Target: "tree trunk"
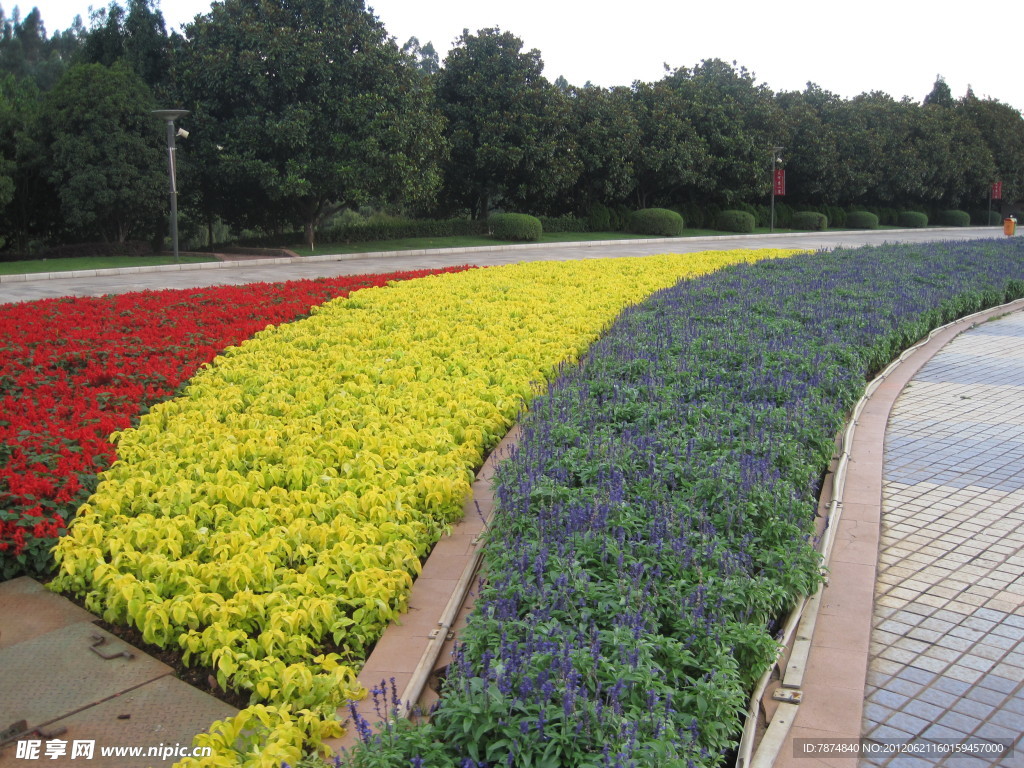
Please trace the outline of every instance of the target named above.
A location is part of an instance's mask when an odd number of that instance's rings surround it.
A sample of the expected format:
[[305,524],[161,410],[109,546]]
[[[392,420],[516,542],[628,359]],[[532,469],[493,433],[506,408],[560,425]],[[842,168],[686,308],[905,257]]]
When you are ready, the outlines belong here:
[[305,224],[305,240],[307,245],[312,252],[315,246],[315,232],[316,220],[307,220]]

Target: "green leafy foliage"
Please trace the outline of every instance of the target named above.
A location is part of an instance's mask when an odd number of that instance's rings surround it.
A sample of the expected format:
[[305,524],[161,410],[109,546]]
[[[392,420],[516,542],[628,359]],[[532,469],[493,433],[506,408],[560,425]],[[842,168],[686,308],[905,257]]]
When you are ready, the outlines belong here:
[[111,67],[95,64],[75,65],[45,97],[40,117],[42,142],[48,153],[47,179],[56,191],[59,201],[62,229],[72,237],[122,242],[134,236],[150,237],[157,228],[164,209],[167,181],[166,147],[151,112],[156,106],[146,85],[136,73],[119,63]]
[[765,163],[770,157],[771,146],[780,143],[776,126],[781,124],[779,108],[768,85],[757,83],[753,74],[744,67],[718,59],[706,59],[691,68],[681,67],[668,74],[663,82],[680,98],[681,117],[691,124],[707,150],[708,157],[702,171],[713,183],[713,196],[725,206],[734,207],[736,203],[758,199],[767,189],[768,178],[765,173]]
[[969,212],[958,210],[944,210],[939,212],[937,223],[943,226],[960,227],[970,226],[971,218]]
[[714,229],[722,231],[745,233],[753,232],[755,224],[755,219],[754,215],[746,211],[736,210],[726,210],[719,212],[715,219]]
[[646,235],[677,236],[681,235],[684,227],[683,217],[678,212],[661,208],[649,208],[635,211],[630,215],[628,227],[628,231],[635,234]]
[[565,95],[542,77],[543,63],[538,50],[523,51],[523,42],[511,33],[490,27],[473,34],[465,30],[449,53],[436,80],[436,97],[448,124],[447,134],[451,144],[451,156],[445,168],[446,203],[451,209],[472,214],[472,218],[486,218],[494,206],[538,210],[549,206],[578,178],[579,166],[567,123],[568,105]]
[[852,211],[847,213],[846,218],[846,226],[853,229],[876,229],[879,225],[879,218],[876,214],[866,211]]
[[829,220],[825,214],[811,211],[800,211],[793,214],[789,226],[794,229],[802,230],[823,231],[827,229]]
[[162,13],[154,0],[126,0],[127,9],[113,1],[108,8],[94,11],[92,19],[93,25],[88,35],[84,37],[79,57],[83,63],[99,63],[110,67],[121,61],[138,74],[149,87],[166,94],[170,86],[170,47]]
[[[570,90],[570,130],[574,138],[581,167],[578,178],[566,194],[573,210],[584,211],[607,204],[624,203],[634,191],[637,182],[635,161],[641,150],[642,133],[631,90],[623,87],[610,88],[585,87]],[[609,230],[609,224],[601,224],[594,231]]]
[[537,218],[528,214],[508,213],[492,214],[488,219],[490,234],[496,238],[504,240],[533,241],[539,240],[543,232],[542,222]]
[[440,181],[439,158],[444,155],[439,115],[432,109],[425,81],[360,0],[307,0],[293,5],[226,0],[185,28],[187,42],[181,51],[178,73],[182,100],[193,108],[192,183],[202,191],[209,215],[218,214],[232,224],[270,230],[286,225],[304,225],[307,243],[313,245],[316,227],[339,207],[381,203],[422,204],[431,200]]
[[711,159],[709,147],[687,116],[688,105],[683,94],[663,81],[655,84],[637,83],[633,89],[633,108],[640,131],[640,142],[635,153],[630,159],[636,179],[633,194],[637,207],[642,208],[660,202],[696,196],[709,190],[713,185],[708,169]]
[[996,226],[1001,224],[1003,217],[998,210],[978,209],[970,211],[971,224],[978,226]]
[[904,211],[898,214],[898,225],[905,228],[924,228],[928,226],[928,216],[924,213],[916,211]]

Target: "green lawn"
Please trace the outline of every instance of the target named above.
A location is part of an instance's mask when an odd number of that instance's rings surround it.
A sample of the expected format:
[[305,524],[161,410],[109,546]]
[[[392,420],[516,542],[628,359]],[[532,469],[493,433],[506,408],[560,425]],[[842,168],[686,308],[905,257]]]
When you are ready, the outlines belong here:
[[[176,263],[172,254],[155,256],[74,257],[70,258],[0,262],[0,275],[28,274],[46,272],[56,272],[163,265]],[[212,256],[180,255],[180,263],[197,263],[217,260]]]

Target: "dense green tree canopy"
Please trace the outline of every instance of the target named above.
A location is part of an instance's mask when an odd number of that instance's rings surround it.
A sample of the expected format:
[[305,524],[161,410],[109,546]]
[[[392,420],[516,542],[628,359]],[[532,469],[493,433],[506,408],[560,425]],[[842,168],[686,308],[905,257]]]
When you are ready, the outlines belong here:
[[757,84],[753,75],[744,68],[716,59],[702,61],[692,69],[678,68],[666,78],[666,84],[681,96],[685,116],[706,145],[708,156],[706,170],[713,181],[708,191],[726,205],[765,196],[768,192],[768,178],[765,173],[766,162],[770,163],[771,147],[783,143],[781,114],[768,87]]
[[571,133],[575,137],[581,169],[579,177],[566,197],[573,211],[585,212],[595,204],[625,203],[636,189],[637,181],[635,165],[642,137],[630,89],[621,87],[610,89],[594,87],[574,88],[568,87],[571,107]]
[[687,115],[688,104],[680,92],[663,81],[655,84],[635,83],[633,90],[633,108],[640,131],[640,138],[633,163],[636,176],[634,203],[637,208],[645,208],[653,205],[672,206],[712,190],[711,159],[705,139],[699,135]]
[[[801,92],[774,93],[738,63],[712,59],[666,72],[663,79],[607,89],[545,80],[541,55],[510,32],[492,28],[463,33],[442,63],[433,45],[412,37],[400,48],[362,0],[218,0],[180,34],[167,32],[158,0],[105,0],[87,20],[48,37],[41,10],[0,12],[0,248],[30,251],[71,239],[150,235],[156,200],[166,205],[166,163],[162,160],[148,168],[138,141],[162,150],[163,126],[148,113],[153,106],[190,110],[182,125],[191,136],[179,142],[179,206],[186,232],[206,223],[209,241],[250,230],[270,236],[303,229],[310,244],[318,227],[343,208],[485,217],[492,210],[596,216],[595,220],[624,221],[624,208],[659,206],[681,210],[695,227],[726,206],[766,215],[774,146],[788,174],[786,204],[795,208],[871,208],[893,220],[900,210],[962,208],[984,218],[991,183],[1001,180],[1006,204],[1024,199],[1024,118],[1019,110],[991,98],[955,97],[941,74],[920,102],[875,91],[844,99],[811,83]],[[92,107],[75,89],[99,95],[95,109],[124,116],[113,143],[125,147],[105,164],[92,123],[70,117]],[[119,222],[106,218],[116,199],[122,208]],[[70,158],[79,150],[87,160],[80,170]],[[70,69],[73,64],[103,65],[101,70]]]
[[39,8],[34,8],[22,18],[17,8],[9,18],[0,5],[0,74],[10,74],[17,79],[30,79],[43,90],[48,90],[59,80],[77,53],[85,36],[86,32],[79,16],[72,28],[48,37]]
[[303,224],[311,244],[314,230],[324,217],[342,206],[418,202],[433,195],[440,179],[436,162],[441,153],[441,121],[430,108],[429,95],[411,63],[360,0],[307,0],[290,4],[250,0],[225,0],[186,28],[186,41],[177,64],[180,100],[189,108],[196,162],[216,213],[235,224],[259,227]]
[[1005,198],[1012,200],[1024,200],[1024,119],[1019,111],[994,99],[979,99],[969,92],[958,105],[959,110],[976,128],[987,152],[985,153],[995,168],[988,181],[1000,180],[1004,183],[1003,193]]
[[48,180],[56,190],[64,229],[72,238],[122,242],[132,237],[151,236],[163,215],[167,173],[165,153],[151,113],[155,105],[145,83],[129,68],[119,63],[112,67],[95,64],[75,65],[47,95],[42,108],[42,143],[48,158]]
[[446,168],[445,188],[453,208],[470,211],[474,218],[484,218],[494,205],[518,207],[531,203],[543,208],[572,185],[580,169],[573,140],[568,132],[569,101],[542,76],[543,64],[538,50],[523,51],[522,41],[513,34],[491,28],[472,34],[465,30],[445,60],[436,84],[438,104],[448,121],[448,133],[451,143],[451,159]]
[[165,94],[169,85],[169,53],[168,38],[163,17],[154,0],[128,0],[126,9],[115,2],[111,2],[108,8],[94,12],[92,18],[93,26],[84,40],[79,58],[85,63],[98,63],[110,66],[120,61],[125,62],[145,81],[150,88]]

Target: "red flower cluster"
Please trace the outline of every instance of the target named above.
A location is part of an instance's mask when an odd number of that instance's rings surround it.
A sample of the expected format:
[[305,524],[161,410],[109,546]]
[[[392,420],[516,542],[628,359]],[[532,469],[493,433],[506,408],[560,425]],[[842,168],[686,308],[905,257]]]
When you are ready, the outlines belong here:
[[52,570],[51,548],[78,507],[95,488],[97,473],[107,468],[116,456],[108,435],[130,426],[149,406],[168,398],[202,366],[228,346],[240,343],[268,325],[291,321],[307,314],[311,307],[363,287],[384,286],[387,282],[464,269],[466,267],[211,288],[134,293],[91,298],[54,299],[0,306],[0,580],[24,573],[43,575]]

